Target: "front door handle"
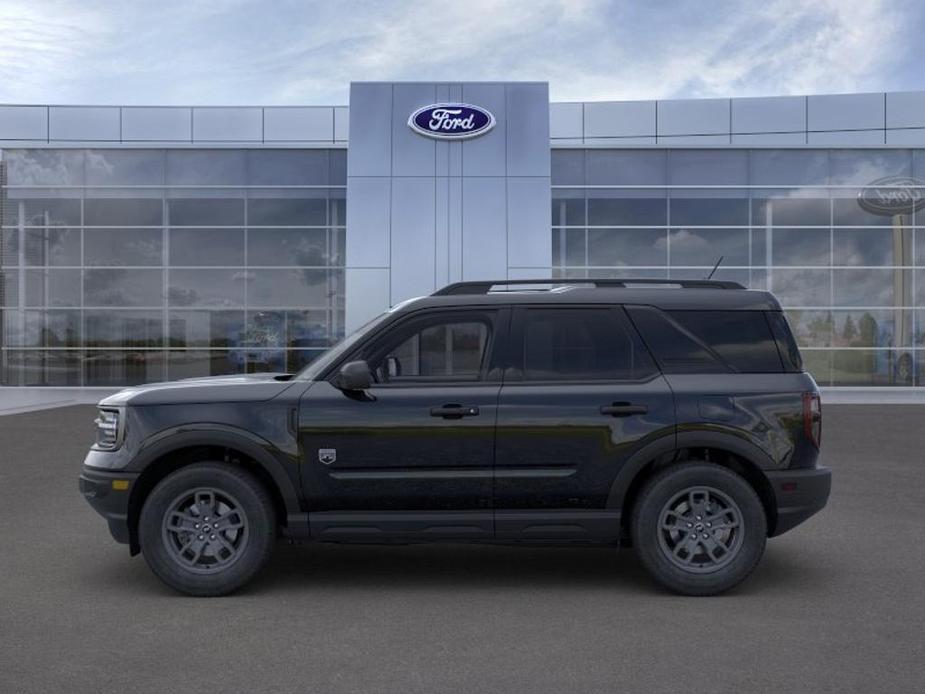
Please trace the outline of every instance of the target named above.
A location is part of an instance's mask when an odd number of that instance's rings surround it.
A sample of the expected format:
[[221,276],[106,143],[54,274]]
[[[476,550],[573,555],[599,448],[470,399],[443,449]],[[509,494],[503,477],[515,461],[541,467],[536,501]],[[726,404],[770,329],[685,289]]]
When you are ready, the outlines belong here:
[[609,415],[615,417],[622,417],[647,414],[648,410],[647,406],[643,405],[636,405],[624,402],[615,402],[610,405],[601,407],[599,412],[603,415]]
[[460,419],[469,416],[479,416],[479,408],[472,406],[465,406],[457,404],[446,404],[442,406],[431,408],[430,415],[434,417],[442,417],[445,419]]

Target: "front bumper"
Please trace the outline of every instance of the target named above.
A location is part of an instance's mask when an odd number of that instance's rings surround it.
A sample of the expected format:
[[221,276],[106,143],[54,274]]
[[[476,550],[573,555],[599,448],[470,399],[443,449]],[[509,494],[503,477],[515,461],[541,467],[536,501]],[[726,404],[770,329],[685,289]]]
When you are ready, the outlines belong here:
[[777,536],[797,526],[819,511],[826,505],[831,489],[831,469],[824,467],[818,467],[813,469],[776,471],[766,473],[774,494],[776,503],[776,521],[771,536]]
[[104,471],[84,466],[79,478],[79,490],[91,507],[106,519],[110,532],[118,543],[130,544],[130,535],[128,517],[129,498],[139,475],[134,473]]

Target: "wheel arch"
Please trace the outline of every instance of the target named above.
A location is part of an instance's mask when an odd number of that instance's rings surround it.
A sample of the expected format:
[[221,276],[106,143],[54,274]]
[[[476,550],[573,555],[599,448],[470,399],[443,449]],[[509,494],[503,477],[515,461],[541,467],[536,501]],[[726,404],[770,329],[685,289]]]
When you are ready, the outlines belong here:
[[766,514],[769,536],[773,535],[777,520],[777,505],[772,486],[763,470],[774,468],[774,464],[771,458],[755,444],[728,433],[712,431],[679,432],[671,443],[663,439],[656,441],[641,449],[624,464],[612,485],[607,501],[607,507],[620,510],[624,531],[628,528],[634,502],[641,488],[652,475],[668,465],[688,461],[704,461],[718,464],[739,474],[749,483],[758,495]]
[[301,512],[301,502],[296,485],[286,472],[282,463],[269,450],[271,444],[248,433],[224,428],[204,428],[199,430],[171,432],[158,437],[157,441],[146,447],[137,455],[131,466],[141,472],[130,493],[127,516],[130,539],[130,551],[133,556],[140,551],[138,524],[143,504],[151,490],[170,473],[197,462],[219,462],[248,469],[266,488],[272,498],[279,526],[287,526],[290,517]]

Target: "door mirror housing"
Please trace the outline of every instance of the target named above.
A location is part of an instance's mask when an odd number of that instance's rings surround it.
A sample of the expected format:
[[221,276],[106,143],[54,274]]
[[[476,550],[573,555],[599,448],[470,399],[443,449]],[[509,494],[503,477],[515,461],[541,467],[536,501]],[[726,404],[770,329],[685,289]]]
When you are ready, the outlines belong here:
[[335,379],[334,385],[341,390],[346,391],[364,391],[371,387],[372,383],[372,379],[367,361],[359,360],[346,363],[341,368]]

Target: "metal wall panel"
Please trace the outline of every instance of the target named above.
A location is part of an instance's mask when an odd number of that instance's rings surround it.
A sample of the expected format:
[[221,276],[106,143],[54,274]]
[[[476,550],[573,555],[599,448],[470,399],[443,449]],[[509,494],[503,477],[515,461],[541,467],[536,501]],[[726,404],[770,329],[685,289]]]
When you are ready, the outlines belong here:
[[722,134],[720,135],[693,135],[671,136],[659,136],[658,143],[665,146],[688,145],[721,145],[730,143],[730,134]]
[[[463,181],[462,208],[463,237],[462,242],[462,280],[505,278],[507,271],[507,208],[506,179],[502,177],[464,177]],[[549,231],[539,234],[535,242],[551,244]]]
[[[434,290],[435,264],[435,193],[436,179],[432,177],[395,177],[391,179],[392,188],[391,211],[391,300],[393,304],[417,296],[429,294]],[[353,227],[348,214],[348,223]]]
[[0,106],[0,140],[46,140],[48,136],[48,113],[46,108],[41,106]]
[[550,173],[548,89],[546,84],[515,83],[506,85],[506,169],[505,176],[532,176],[549,177]]
[[[507,156],[505,141],[508,136],[507,127],[505,85],[492,83],[485,84],[473,83],[465,83],[462,90],[462,102],[477,105],[488,110],[495,116],[496,126],[486,134],[461,143],[462,151],[462,176],[505,176],[507,172]],[[546,142],[548,147],[548,125]],[[548,101],[545,109],[548,111]]]
[[550,268],[552,263],[551,243],[537,243],[537,235],[548,234],[550,222],[549,206],[545,209],[532,203],[536,198],[543,198],[549,194],[549,180],[542,177],[508,177],[507,182],[507,255],[509,267],[533,267]]
[[348,268],[345,272],[345,328],[347,335],[390,307],[389,295],[390,291],[390,271],[386,268]]
[[551,103],[550,108],[550,139],[571,138],[582,138],[584,134],[583,129],[583,115],[584,105],[580,103]]
[[433,84],[408,83],[394,85],[392,91],[391,138],[392,144],[391,163],[391,176],[435,176],[435,141],[416,134],[407,124],[408,116],[417,109],[435,102],[436,90]]
[[658,136],[725,134],[730,133],[730,99],[688,99],[662,101],[658,102]]
[[263,137],[262,109],[249,107],[201,107],[193,109],[193,140],[204,142],[261,142]]
[[902,128],[925,127],[925,90],[915,92],[909,92],[887,93],[886,98],[886,128]]
[[805,144],[806,140],[806,133],[801,131],[796,133],[770,133],[736,134],[732,134],[732,144],[739,144],[749,146],[755,145],[756,146],[767,145],[771,146],[790,145],[798,145]]
[[355,267],[389,267],[390,255],[391,179],[387,177],[347,177],[347,223],[350,231],[346,236],[346,253],[349,265]]
[[832,146],[871,145],[884,144],[885,140],[884,130],[878,130],[848,131],[808,132],[808,140],[809,144],[814,144]]
[[[350,130],[353,134],[348,151],[347,278],[353,269],[376,268],[389,273],[387,301],[392,304],[413,296],[429,293],[448,282],[477,278],[504,278],[512,265],[539,266],[539,274],[547,277],[551,273],[549,112],[548,87],[545,83],[355,83],[351,85]],[[496,118],[496,128],[481,136],[461,142],[436,141],[414,132],[407,125],[408,117],[419,107],[441,102],[468,102],[489,110]],[[365,304],[361,295],[348,296],[348,325],[357,324],[352,308]],[[373,283],[348,281],[347,293],[369,291]]]
[[382,115],[390,116],[392,112],[392,83],[352,83],[350,89],[350,109],[349,113],[351,141],[348,150],[348,176],[391,176],[391,118]]
[[264,140],[268,142],[311,141],[319,141],[330,142],[334,140],[334,112],[332,107],[269,107],[264,109]]
[[78,107],[54,106],[49,108],[49,136],[53,140],[88,141],[119,141],[121,136],[120,129],[120,110],[116,107]]
[[178,142],[190,142],[192,138],[192,109],[183,107],[122,107],[122,137],[123,141]]
[[779,133],[802,132],[806,129],[806,99],[800,96],[786,97],[739,98],[731,100],[733,133]]
[[808,96],[808,130],[813,131],[821,131],[884,128],[885,122],[885,99],[881,92],[871,94],[849,94]]
[[654,136],[656,132],[656,101],[628,101],[626,102],[591,102],[584,105],[584,138],[611,137],[637,137]]
[[334,139],[339,142],[348,140],[349,126],[349,109],[346,107],[334,107]]
[[895,129],[886,131],[886,142],[890,145],[919,146],[925,146],[925,128],[920,128],[916,129]]

